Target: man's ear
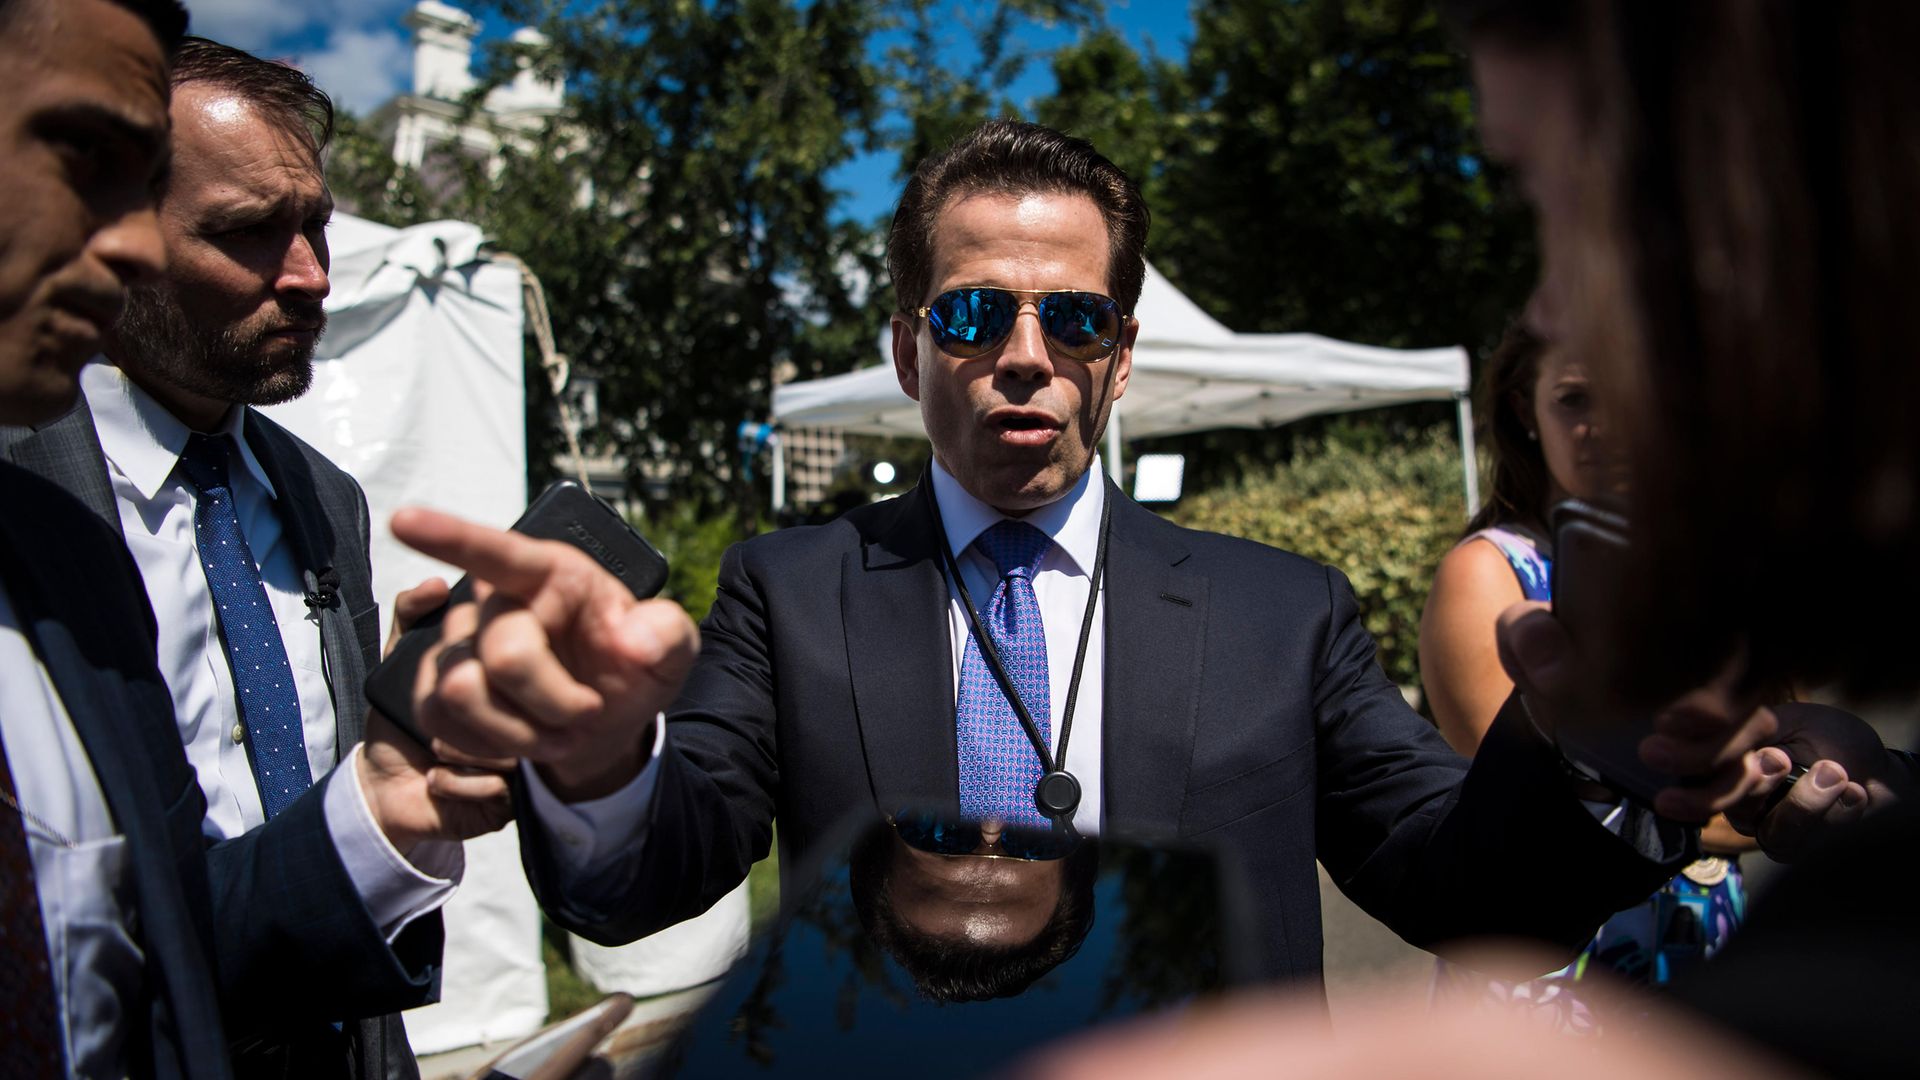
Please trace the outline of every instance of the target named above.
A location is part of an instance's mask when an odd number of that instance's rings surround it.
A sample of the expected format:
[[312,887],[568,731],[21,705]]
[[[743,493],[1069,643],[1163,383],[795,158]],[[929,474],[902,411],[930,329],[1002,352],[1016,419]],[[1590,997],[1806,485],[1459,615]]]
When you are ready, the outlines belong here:
[[1121,340],[1113,356],[1113,370],[1110,375],[1112,381],[1109,402],[1117,400],[1125,393],[1131,373],[1132,353],[1140,331],[1140,321],[1136,318],[1129,318]]
[[911,319],[903,314],[896,313],[891,316],[890,325],[893,361],[897,378],[902,389],[912,400],[919,402],[918,353],[917,332]]

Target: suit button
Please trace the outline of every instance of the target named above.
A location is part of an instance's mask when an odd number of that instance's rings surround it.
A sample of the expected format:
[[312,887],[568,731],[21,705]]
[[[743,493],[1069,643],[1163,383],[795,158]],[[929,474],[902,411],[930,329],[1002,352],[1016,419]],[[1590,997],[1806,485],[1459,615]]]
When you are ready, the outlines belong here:
[[232,739],[235,744],[239,744],[244,741],[245,731],[243,725],[236,723],[231,732]]

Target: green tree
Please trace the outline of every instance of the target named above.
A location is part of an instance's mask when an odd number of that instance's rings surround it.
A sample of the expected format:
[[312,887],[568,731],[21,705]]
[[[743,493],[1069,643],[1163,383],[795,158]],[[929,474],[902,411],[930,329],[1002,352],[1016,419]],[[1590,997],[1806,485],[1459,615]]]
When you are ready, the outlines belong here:
[[[1040,120],[1087,135],[1140,183],[1155,214],[1148,256],[1171,281],[1232,329],[1249,332],[1309,331],[1375,345],[1489,347],[1523,305],[1533,276],[1530,222],[1516,201],[1502,196],[1476,137],[1466,60],[1440,24],[1429,0],[1195,0],[1192,44],[1183,64],[1140,55],[1112,33],[1091,34],[1052,55],[1058,91],[1035,108]],[[1160,448],[1187,452],[1190,483],[1205,487],[1290,458],[1296,445],[1329,436],[1328,423],[1310,420],[1276,433],[1215,432],[1181,437]],[[1446,405],[1386,410],[1344,432],[1381,428],[1401,437],[1447,418]]]
[[1007,96],[1008,89],[1042,53],[1024,44],[1033,29],[1059,25],[1084,29],[1100,27],[1104,5],[1095,0],[995,0],[991,3],[962,4],[947,0],[898,0],[890,5],[889,30],[902,39],[886,48],[886,79],[892,123],[884,137],[883,144],[899,153],[902,179],[917,163],[990,118],[1022,115],[1020,105]]
[[1231,327],[1244,331],[1307,330],[1389,347],[1489,343],[1525,299],[1532,272],[1530,222],[1516,203],[1496,197],[1475,131],[1467,63],[1426,0],[1307,0],[1278,4],[1239,0],[1200,0],[1185,79],[1194,92],[1181,149],[1155,181],[1163,219],[1153,248],[1164,271]]
[[481,92],[526,61],[569,81],[565,108],[552,124],[494,162],[454,161],[460,176],[436,210],[480,223],[500,248],[521,256],[546,285],[558,340],[577,371],[597,378],[601,416],[617,419],[584,434],[589,445],[616,448],[630,461],[640,493],[709,509],[758,505],[738,465],[732,428],[743,419],[763,417],[776,368],[789,363],[803,376],[849,367],[869,352],[871,337],[845,330],[865,301],[857,287],[875,260],[868,230],[836,220],[828,173],[864,145],[878,118],[880,92],[865,44],[878,23],[868,5],[850,0],[612,1],[585,6],[506,0],[493,5],[510,21],[535,24],[549,40],[545,47],[501,46]]
[[336,113],[335,131],[326,153],[325,172],[338,210],[396,227],[404,227],[433,219],[436,204],[414,171],[394,161],[390,140],[380,138],[362,119],[342,110]]

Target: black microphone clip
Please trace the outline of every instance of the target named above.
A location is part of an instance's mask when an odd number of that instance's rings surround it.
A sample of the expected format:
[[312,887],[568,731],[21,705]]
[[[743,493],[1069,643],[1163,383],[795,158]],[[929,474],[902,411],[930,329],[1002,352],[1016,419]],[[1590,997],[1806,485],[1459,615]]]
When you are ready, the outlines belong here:
[[340,577],[338,571],[332,567],[326,567],[316,573],[310,571],[306,574],[308,589],[304,598],[306,605],[316,612],[322,608],[332,607],[338,595],[340,584]]

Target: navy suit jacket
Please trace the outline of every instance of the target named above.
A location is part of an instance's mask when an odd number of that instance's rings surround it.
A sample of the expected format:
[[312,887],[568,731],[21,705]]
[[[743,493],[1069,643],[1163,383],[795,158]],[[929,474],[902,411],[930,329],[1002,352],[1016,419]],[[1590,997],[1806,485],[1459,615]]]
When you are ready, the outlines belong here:
[[[293,1068],[301,1076],[404,1080],[419,1075],[397,1011],[435,1000],[444,933],[438,913],[414,921],[389,948],[351,884],[326,828],[322,803],[324,781],[263,829],[209,849],[217,909],[234,915],[221,918],[221,990],[242,1073]],[[363,738],[366,708],[361,689],[365,673],[379,657],[378,608],[371,594],[368,509],[359,485],[322,455],[259,413],[250,409],[244,426],[249,445],[274,484],[283,524],[310,590],[317,592],[322,573],[331,569],[340,582],[328,601],[316,608],[341,753]],[[8,460],[61,486],[107,528],[125,560],[120,517],[91,415],[83,396],[66,415],[36,428],[0,428],[0,451]],[[150,636],[153,619],[136,567],[132,577]],[[179,735],[168,703],[166,711],[177,750]],[[343,1039],[331,1025],[348,1020]]]
[[[1469,767],[1404,700],[1380,668],[1348,583],[1338,571],[1256,543],[1173,526],[1108,486],[1113,505],[1105,609],[1103,799],[1109,832],[1214,845],[1241,864],[1261,924],[1260,965],[1269,976],[1319,980],[1322,946],[1316,858],[1358,903],[1416,945],[1493,934],[1532,937],[1574,953],[1607,915],[1641,900],[1676,870],[1688,847],[1683,833],[1637,818],[1633,845],[1604,830],[1575,796],[1552,749],[1510,708]],[[958,809],[948,592],[924,484],[903,497],[852,511],[827,526],[784,530],[738,544],[725,557],[699,660],[669,720],[651,831],[640,851],[585,887],[563,892],[540,830],[522,830],[523,853],[543,906],[561,925],[598,941],[626,941],[705,910],[768,851],[776,816],[785,878],[848,812],[890,811],[930,801]]]

